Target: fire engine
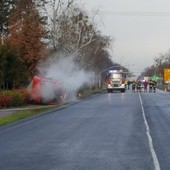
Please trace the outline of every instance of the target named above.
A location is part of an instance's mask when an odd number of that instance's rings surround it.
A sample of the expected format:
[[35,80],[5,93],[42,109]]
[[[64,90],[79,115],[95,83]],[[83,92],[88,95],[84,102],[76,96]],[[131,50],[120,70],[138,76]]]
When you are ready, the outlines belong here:
[[34,76],[32,79],[31,83],[28,88],[30,93],[31,100],[37,103],[44,103],[55,102],[63,99],[65,94],[64,91],[64,89],[60,81],[56,80],[52,78],[38,76]]
[[121,70],[108,70],[107,74],[106,75],[106,87],[108,92],[118,91],[123,92],[125,92],[126,88],[126,76],[125,72],[124,72]]

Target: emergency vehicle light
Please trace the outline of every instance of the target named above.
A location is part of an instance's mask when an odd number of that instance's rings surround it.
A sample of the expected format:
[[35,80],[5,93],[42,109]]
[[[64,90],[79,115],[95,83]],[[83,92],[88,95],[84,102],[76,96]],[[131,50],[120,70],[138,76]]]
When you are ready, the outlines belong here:
[[123,73],[123,70],[109,70],[109,73]]
[[116,73],[118,71],[116,70],[109,70],[109,73]]

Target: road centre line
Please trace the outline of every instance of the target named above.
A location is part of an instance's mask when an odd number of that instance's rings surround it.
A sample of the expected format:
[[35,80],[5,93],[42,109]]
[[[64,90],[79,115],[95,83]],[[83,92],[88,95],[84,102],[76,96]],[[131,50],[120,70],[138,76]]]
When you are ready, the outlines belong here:
[[140,92],[139,95],[139,97],[141,105],[142,111],[142,113],[146,129],[146,133],[149,141],[149,145],[151,153],[152,156],[155,169],[156,170],[160,170],[160,166],[157,155],[156,154],[153,144],[153,142],[152,138],[150,134],[150,129],[148,123],[146,119],[146,114],[144,110],[143,103]]

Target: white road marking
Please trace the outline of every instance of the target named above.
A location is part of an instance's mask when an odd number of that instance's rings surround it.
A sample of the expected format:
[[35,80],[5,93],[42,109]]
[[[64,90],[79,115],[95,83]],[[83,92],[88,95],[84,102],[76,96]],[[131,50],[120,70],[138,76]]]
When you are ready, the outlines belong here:
[[154,167],[155,165],[155,170],[160,170],[160,166],[159,161],[157,157],[156,153],[154,149],[153,142],[152,138],[150,134],[150,129],[148,123],[146,119],[146,118],[145,114],[146,116],[144,109],[142,99],[140,94],[139,92],[139,97],[141,105],[143,117],[146,128],[146,133],[149,141],[149,145],[151,153],[153,159]]

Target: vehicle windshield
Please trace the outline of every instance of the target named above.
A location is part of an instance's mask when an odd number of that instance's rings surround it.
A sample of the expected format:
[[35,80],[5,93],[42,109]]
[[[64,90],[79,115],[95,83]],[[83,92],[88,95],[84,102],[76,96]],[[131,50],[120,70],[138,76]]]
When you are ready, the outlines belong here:
[[116,73],[112,74],[111,73],[109,77],[113,79],[121,79],[122,78],[122,74]]

